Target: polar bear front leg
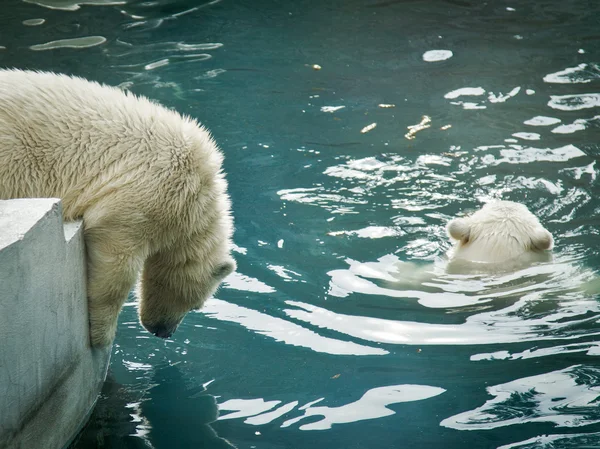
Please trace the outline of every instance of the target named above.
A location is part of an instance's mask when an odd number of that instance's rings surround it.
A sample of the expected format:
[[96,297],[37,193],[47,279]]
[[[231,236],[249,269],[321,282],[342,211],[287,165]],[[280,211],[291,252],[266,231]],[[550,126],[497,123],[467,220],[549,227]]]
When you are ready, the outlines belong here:
[[143,263],[139,249],[133,241],[124,238],[116,239],[118,232],[110,231],[87,230],[85,236],[88,261],[87,285],[91,345],[95,347],[105,347],[111,344],[115,337],[119,313],[134,283]]

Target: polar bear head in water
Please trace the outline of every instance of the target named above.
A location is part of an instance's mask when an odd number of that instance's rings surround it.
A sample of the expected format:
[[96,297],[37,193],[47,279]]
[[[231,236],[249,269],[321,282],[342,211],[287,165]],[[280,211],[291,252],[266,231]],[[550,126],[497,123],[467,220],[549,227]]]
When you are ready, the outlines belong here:
[[454,219],[448,224],[447,229],[448,235],[457,242],[450,255],[450,264],[459,265],[463,263],[492,264],[504,269],[510,269],[516,266],[549,259],[549,252],[553,247],[553,238],[550,232],[544,228],[536,217],[524,205],[509,201],[494,201],[484,205],[481,209],[469,216]]

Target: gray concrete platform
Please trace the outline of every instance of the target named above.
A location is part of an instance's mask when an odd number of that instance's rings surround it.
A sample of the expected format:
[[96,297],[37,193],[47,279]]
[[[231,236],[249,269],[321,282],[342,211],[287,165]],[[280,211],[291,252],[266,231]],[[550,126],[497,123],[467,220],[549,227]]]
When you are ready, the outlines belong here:
[[62,449],[72,440],[88,418],[97,398],[106,375],[111,349],[97,350],[89,347],[86,289],[85,251],[81,223],[68,223],[63,225],[60,201],[56,199],[18,199],[0,202],[0,449]]

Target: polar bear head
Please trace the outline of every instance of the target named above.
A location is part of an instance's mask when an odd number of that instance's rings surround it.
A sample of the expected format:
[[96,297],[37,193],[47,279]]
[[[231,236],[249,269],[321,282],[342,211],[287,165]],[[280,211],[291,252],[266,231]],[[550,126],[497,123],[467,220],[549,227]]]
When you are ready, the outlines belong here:
[[545,229],[534,215],[524,205],[509,201],[494,201],[484,205],[481,209],[469,216],[454,219],[447,226],[448,236],[457,241],[450,259],[479,263],[508,264],[529,261],[537,255],[542,255],[553,248],[553,238],[550,232]]
[[139,309],[141,324],[151,333],[162,338],[167,338],[172,335],[188,312],[202,308],[205,302],[218,288],[223,279],[236,270],[236,264],[223,245],[219,244],[216,248],[211,248],[204,238],[185,241],[186,246],[177,246],[152,256],[146,260],[138,288],[138,294],[141,299]]
[[171,198],[157,206],[162,208],[155,240],[160,241],[153,253],[145,260],[139,286],[140,307],[139,312],[141,323],[147,330],[158,337],[167,338],[173,334],[188,312],[200,309],[209,297],[213,295],[223,280],[236,269],[236,264],[231,255],[233,228],[233,219],[231,215],[231,203],[227,190],[227,182],[221,169],[223,157],[212,138],[205,133],[196,133],[193,126],[187,134],[189,148],[187,152],[171,152],[178,155],[178,169],[171,170],[163,182],[172,194]]

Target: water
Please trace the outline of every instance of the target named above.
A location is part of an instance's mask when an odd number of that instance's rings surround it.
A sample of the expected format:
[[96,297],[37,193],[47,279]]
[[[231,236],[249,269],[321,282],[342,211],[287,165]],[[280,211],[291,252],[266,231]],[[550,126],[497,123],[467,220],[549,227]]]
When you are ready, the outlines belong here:
[[[594,277],[600,263],[598,163],[600,131],[600,5],[593,1],[477,2],[467,0],[395,1],[201,1],[183,0],[131,1],[76,0],[10,0],[0,16],[0,62],[4,66],[62,71],[125,87],[201,119],[224,149],[236,222],[235,244],[239,268],[202,312],[188,316],[172,340],[151,338],[137,323],[135,303],[130,301],[122,313],[109,376],[103,395],[76,448],[430,448],[600,448],[599,303],[593,288],[580,288]],[[426,285],[406,289],[398,281],[398,265],[437,263],[449,247],[443,227],[453,216],[476,208],[492,197],[524,202],[556,237],[554,262],[488,278],[441,275]]]

